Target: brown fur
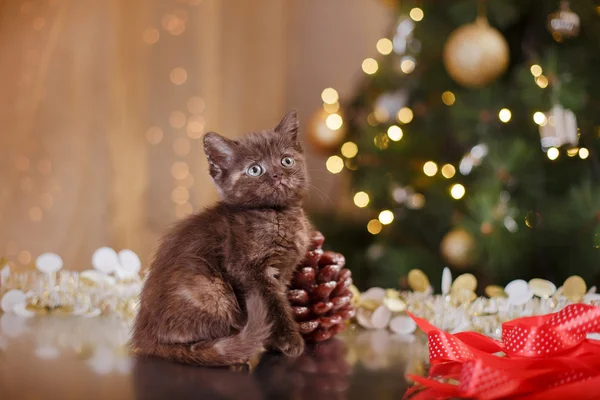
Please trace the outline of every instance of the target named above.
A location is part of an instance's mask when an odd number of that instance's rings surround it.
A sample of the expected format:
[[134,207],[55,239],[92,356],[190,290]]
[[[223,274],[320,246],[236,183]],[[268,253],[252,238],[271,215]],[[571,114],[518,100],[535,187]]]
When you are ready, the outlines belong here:
[[[154,355],[181,362],[215,366],[244,363],[263,346],[293,356],[301,355],[304,345],[284,292],[293,272],[307,250],[310,225],[301,207],[301,201],[307,187],[307,176],[303,152],[298,140],[298,123],[295,112],[289,112],[274,130],[250,133],[237,140],[230,140],[213,133],[206,134],[204,139],[205,151],[209,161],[210,172],[221,196],[220,203],[180,222],[163,240],[158,250],[141,294],[140,308],[135,321],[131,343],[138,354]],[[256,178],[247,174],[248,167],[258,163],[265,172]],[[281,164],[284,157],[290,157],[295,161],[291,167]]]

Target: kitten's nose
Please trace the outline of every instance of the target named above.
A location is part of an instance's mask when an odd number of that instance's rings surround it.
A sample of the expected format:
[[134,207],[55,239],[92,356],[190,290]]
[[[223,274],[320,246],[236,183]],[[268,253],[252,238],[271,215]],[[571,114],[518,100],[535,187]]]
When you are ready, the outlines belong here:
[[274,178],[278,178],[279,175],[277,173],[273,173],[272,176]]

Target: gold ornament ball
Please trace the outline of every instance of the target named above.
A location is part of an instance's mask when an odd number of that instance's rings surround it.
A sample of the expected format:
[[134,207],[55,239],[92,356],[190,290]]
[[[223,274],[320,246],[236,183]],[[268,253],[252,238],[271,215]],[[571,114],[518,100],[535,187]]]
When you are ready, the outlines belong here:
[[[346,135],[346,123],[340,110],[335,113],[330,113],[320,108],[311,118],[308,124],[307,138],[312,147],[323,153],[330,153],[335,150],[340,146]],[[337,116],[329,121],[329,127],[327,122],[327,118],[334,114],[338,115],[342,121],[341,126],[337,126],[340,120]],[[337,127],[336,129],[332,129],[331,127]]]
[[479,17],[475,22],[461,26],[451,33],[444,46],[443,59],[445,67],[450,76],[458,83],[466,87],[476,88],[484,86],[502,75],[505,71],[509,62],[509,48],[506,41],[499,31],[489,25],[485,18]]
[[462,269],[469,267],[473,261],[472,253],[475,247],[475,241],[471,234],[464,230],[460,229],[455,229],[446,234],[442,240],[440,246],[441,254],[448,263],[457,268]]

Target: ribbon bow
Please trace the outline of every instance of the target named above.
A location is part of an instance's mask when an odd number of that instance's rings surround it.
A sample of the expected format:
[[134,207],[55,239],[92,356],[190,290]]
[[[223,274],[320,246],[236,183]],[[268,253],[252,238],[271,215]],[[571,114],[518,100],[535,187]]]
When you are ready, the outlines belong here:
[[[582,304],[573,304],[556,313],[542,316],[520,318],[502,324],[502,342],[474,332],[465,332],[452,335],[437,328],[425,320],[409,314],[421,329],[427,333],[431,367],[428,378],[410,375],[411,379],[420,384],[412,388],[405,394],[405,398],[416,399],[443,399],[455,397],[486,399],[494,399],[507,397],[525,399],[551,399],[556,398],[597,399],[600,386],[600,340],[587,339],[587,333],[600,332],[600,307]],[[458,384],[446,383],[450,380],[457,381]]]

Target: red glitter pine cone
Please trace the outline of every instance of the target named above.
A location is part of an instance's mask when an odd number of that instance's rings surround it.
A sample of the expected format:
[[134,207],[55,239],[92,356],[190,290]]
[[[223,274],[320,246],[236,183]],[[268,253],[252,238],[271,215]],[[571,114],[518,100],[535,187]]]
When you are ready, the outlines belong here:
[[319,342],[327,340],[346,328],[346,321],[354,316],[355,311],[351,301],[352,294],[349,288],[352,283],[351,271],[345,268],[345,259],[343,255],[331,251],[323,252],[322,247],[325,237],[319,232],[315,232],[311,239],[311,246],[303,262],[294,273],[288,292],[288,298],[291,304],[294,316],[299,325],[300,332],[307,342]]

